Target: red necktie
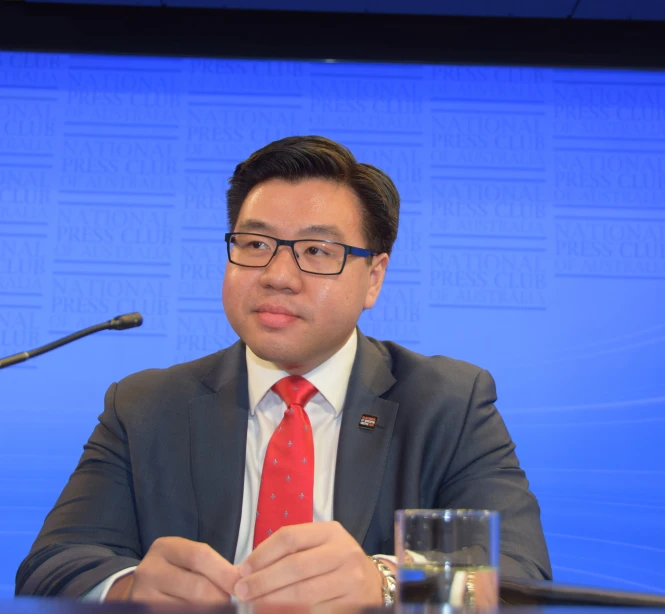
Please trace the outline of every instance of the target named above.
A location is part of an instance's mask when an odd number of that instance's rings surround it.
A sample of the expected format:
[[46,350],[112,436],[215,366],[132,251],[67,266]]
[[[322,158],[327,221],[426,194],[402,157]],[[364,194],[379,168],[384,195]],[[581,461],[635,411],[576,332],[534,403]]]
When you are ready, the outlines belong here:
[[277,382],[272,388],[287,405],[284,417],[269,441],[264,462],[258,501],[253,545],[254,549],[266,538],[283,526],[312,522],[313,517],[314,447],[310,422],[304,407],[317,391],[311,383],[299,376],[288,376]]

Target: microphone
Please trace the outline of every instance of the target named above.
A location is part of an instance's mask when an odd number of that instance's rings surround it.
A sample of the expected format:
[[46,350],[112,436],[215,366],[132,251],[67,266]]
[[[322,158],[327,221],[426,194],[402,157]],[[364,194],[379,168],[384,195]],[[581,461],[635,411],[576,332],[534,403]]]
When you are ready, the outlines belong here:
[[141,326],[143,321],[142,315],[136,311],[132,313],[126,314],[118,316],[109,321],[109,329],[120,330]]
[[141,326],[143,319],[141,313],[135,312],[128,314],[120,315],[106,322],[94,325],[32,350],[27,351],[0,359],[0,369],[22,362],[34,357],[45,353],[86,336],[104,330],[121,330]]

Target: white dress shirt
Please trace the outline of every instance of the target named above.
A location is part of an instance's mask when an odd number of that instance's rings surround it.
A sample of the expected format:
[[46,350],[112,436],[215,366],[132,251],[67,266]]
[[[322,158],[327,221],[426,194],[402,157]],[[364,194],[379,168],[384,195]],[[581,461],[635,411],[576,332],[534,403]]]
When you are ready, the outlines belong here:
[[[314,502],[313,521],[330,521],[333,517],[333,494],[337,449],[342,416],[341,415],[357,347],[357,334],[355,330],[347,342],[336,354],[304,376],[318,391],[305,407],[311,424],[314,441]],[[271,437],[283,418],[286,405],[271,387],[288,374],[269,362],[260,359],[247,346],[246,355],[248,373],[250,414],[248,424],[242,514],[234,563],[239,564],[252,552],[255,518],[259,493],[260,479],[267,447]]]
[[[341,415],[357,347],[357,334],[355,330],[343,347],[325,362],[303,376],[319,390],[305,407],[312,427],[315,455],[314,474],[313,521],[330,521],[333,517],[333,494],[337,449],[342,417]],[[248,421],[242,512],[234,564],[240,564],[252,551],[255,517],[258,500],[260,480],[264,459],[269,440],[282,419],[286,407],[280,397],[270,389],[277,381],[289,375],[270,362],[260,359],[247,346],[246,353],[250,415]],[[115,580],[132,572],[136,567],[129,567],[114,574],[96,586],[84,596],[84,600],[103,601]]]

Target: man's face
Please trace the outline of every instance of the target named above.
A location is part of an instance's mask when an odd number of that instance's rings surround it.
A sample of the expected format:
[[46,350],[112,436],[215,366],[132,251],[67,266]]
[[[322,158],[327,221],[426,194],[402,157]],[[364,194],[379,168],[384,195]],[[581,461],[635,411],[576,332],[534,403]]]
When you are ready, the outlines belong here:
[[[265,268],[249,268],[227,263],[223,286],[223,303],[228,320],[235,331],[254,353],[293,374],[306,373],[332,356],[349,338],[363,309],[372,308],[378,296],[388,261],[388,254],[376,255],[369,266],[365,258],[349,255],[342,274],[328,276],[305,273],[300,270],[289,247],[281,246],[271,262]],[[362,232],[361,205],[352,190],[345,186],[319,179],[310,179],[293,184],[277,178],[255,186],[245,199],[234,231],[259,233],[282,239],[325,239],[367,249],[367,243]]]

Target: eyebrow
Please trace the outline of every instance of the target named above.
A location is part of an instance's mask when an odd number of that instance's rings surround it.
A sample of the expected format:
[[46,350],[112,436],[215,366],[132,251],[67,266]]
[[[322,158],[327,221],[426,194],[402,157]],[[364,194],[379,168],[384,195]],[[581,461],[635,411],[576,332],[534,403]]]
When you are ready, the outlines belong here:
[[[345,240],[344,235],[337,225],[318,224],[314,224],[301,229],[296,233],[303,238],[318,238],[322,235],[326,238],[341,242]],[[237,232],[244,231],[252,232],[253,231],[259,231],[267,233],[274,232],[274,227],[260,220],[251,218],[243,221],[237,226]]]
[[237,225],[236,231],[263,231],[267,232],[270,231],[270,226],[263,222],[259,220],[250,218],[244,221]]

